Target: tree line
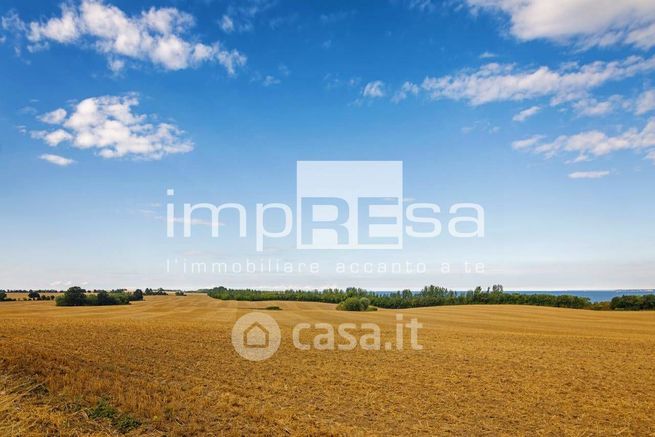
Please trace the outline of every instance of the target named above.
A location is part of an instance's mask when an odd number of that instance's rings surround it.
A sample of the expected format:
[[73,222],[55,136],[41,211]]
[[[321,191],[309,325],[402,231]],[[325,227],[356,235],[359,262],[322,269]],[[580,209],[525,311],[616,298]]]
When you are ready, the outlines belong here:
[[266,301],[270,300],[293,301],[306,301],[339,304],[350,298],[366,298],[371,306],[382,308],[395,309],[450,305],[485,304],[510,304],[573,308],[591,308],[592,304],[589,298],[570,295],[504,293],[503,285],[495,285],[484,290],[480,287],[466,292],[458,292],[430,284],[417,293],[407,289],[393,293],[377,293],[358,288],[314,290],[310,291],[303,290],[265,291],[249,289],[229,289],[222,286],[211,289],[205,290],[210,297],[223,300],[252,301]]
[[65,291],[62,295],[56,297],[55,302],[57,306],[93,306],[116,305],[126,305],[133,301],[142,301],[144,294],[142,290],[138,289],[134,293],[129,293],[123,290],[113,290],[109,292],[105,290],[97,290],[93,293],[89,293],[79,286],[74,286]]

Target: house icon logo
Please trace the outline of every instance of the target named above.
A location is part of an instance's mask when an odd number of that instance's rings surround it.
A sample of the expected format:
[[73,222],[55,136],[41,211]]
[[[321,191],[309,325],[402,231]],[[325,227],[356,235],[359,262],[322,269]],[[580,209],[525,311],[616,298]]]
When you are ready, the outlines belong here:
[[232,343],[237,353],[243,357],[251,361],[261,361],[269,358],[276,352],[280,345],[281,341],[281,333],[277,322],[270,316],[266,314],[258,312],[251,312],[239,318],[233,327],[232,332]]
[[249,327],[244,332],[244,336],[243,343],[249,348],[268,348],[270,339],[268,330],[262,325],[258,322],[255,322]]

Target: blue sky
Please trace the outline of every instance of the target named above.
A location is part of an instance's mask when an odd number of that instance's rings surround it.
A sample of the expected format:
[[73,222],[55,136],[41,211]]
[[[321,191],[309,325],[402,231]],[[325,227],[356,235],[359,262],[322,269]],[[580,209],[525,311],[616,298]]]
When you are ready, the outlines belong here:
[[[430,283],[461,289],[500,282],[510,289],[622,288],[655,287],[654,217],[655,154],[655,4],[634,0],[598,4],[590,1],[504,0],[333,2],[234,1],[142,2],[84,0],[63,3],[30,1],[2,2],[0,36],[0,242],[0,288],[61,288],[73,283],[99,288],[161,286],[189,288],[218,285],[286,288],[354,285],[379,289],[415,288]],[[226,217],[220,240],[210,238],[210,228],[199,222],[191,239],[166,239],[166,189],[174,188],[177,202],[238,202],[247,206],[251,225],[256,203],[295,201],[295,173],[297,160],[403,160],[405,197],[447,207],[458,202],[475,202],[485,207],[486,238],[465,240],[448,237],[410,241],[399,251],[297,251],[292,237],[272,242],[267,253],[255,253],[253,236],[239,238],[234,217]],[[319,274],[186,274],[165,269],[167,260],[244,262],[271,258],[288,262],[317,261],[323,266]],[[336,274],[330,266],[340,262],[426,262],[429,270],[421,274]],[[485,263],[485,273],[464,273],[464,263]],[[442,262],[453,265],[450,274],[437,269]]]

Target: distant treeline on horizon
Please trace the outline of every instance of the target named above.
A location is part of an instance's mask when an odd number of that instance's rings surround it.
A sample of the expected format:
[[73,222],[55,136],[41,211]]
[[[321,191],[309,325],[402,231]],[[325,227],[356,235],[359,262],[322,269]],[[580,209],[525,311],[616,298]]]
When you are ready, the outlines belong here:
[[279,300],[284,301],[305,301],[338,304],[351,297],[365,297],[370,300],[370,305],[382,308],[396,309],[450,305],[485,304],[506,304],[544,306],[581,309],[608,310],[655,310],[655,294],[617,296],[608,301],[594,303],[587,297],[563,294],[511,293],[505,292],[502,285],[494,285],[484,290],[480,287],[464,292],[453,291],[440,286],[428,285],[418,292],[414,292],[408,289],[396,292],[374,292],[359,288],[314,290],[310,291],[303,290],[265,291],[249,289],[230,289],[220,286],[212,289],[198,290],[205,292],[211,297],[222,300],[259,301]]

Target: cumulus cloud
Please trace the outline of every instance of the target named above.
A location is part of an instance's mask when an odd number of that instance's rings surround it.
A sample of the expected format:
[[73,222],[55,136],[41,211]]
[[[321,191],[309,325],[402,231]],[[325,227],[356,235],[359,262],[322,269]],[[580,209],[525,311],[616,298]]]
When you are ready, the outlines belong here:
[[92,47],[107,57],[109,67],[115,72],[120,71],[125,65],[125,60],[146,61],[167,70],[177,70],[195,67],[206,62],[216,62],[223,66],[230,75],[235,74],[237,68],[245,64],[247,57],[236,50],[228,50],[218,42],[208,44],[197,42],[195,37],[187,35],[194,24],[194,17],[175,8],[152,8],[137,15],[129,16],[118,7],[105,3],[101,0],[83,0],[76,6],[65,4],[61,6],[61,16],[48,19],[44,21],[25,23],[15,16],[11,20],[3,18],[3,27],[10,27],[25,34],[30,44],[29,48],[33,51],[47,48],[50,43],[72,44],[84,47]]
[[529,150],[535,153],[550,157],[557,155],[575,155],[573,162],[587,161],[591,158],[605,156],[616,152],[630,150],[646,153],[647,159],[655,159],[655,118],[651,118],[642,129],[633,128],[626,130],[619,134],[612,136],[598,130],[591,130],[572,135],[562,135],[551,141],[544,141],[544,137],[533,137],[513,143],[513,148]]
[[655,57],[646,58],[631,56],[623,60],[607,62],[598,61],[583,65],[565,65],[556,70],[543,66],[530,70],[518,70],[514,65],[488,64],[475,71],[466,70],[454,75],[438,77],[426,77],[420,87],[432,99],[442,99],[467,100],[474,106],[496,101],[518,101],[541,97],[551,97],[551,104],[557,104],[586,96],[587,92],[608,82],[621,80],[655,70]]
[[66,110],[62,108],[53,111],[42,115],[38,118],[42,121],[49,124],[60,124],[65,118],[67,114]]
[[39,158],[55,165],[64,167],[72,164],[76,161],[58,155],[50,154],[44,154],[39,156]]
[[606,46],[617,44],[632,45],[642,49],[648,49],[655,46],[655,2],[648,0],[465,0],[474,11],[485,10],[498,11],[509,16],[511,22],[510,29],[511,34],[521,40],[548,39],[562,43],[573,42],[581,47]]
[[366,98],[380,98],[385,96],[384,82],[377,80],[367,83],[362,90],[362,96]]
[[521,111],[513,117],[513,121],[522,122],[536,114],[540,111],[541,107],[539,106],[532,106],[532,107],[525,109]]
[[[128,96],[104,96],[87,98],[75,105],[70,114],[58,119],[59,128],[53,131],[40,131],[32,132],[33,137],[40,138],[53,147],[65,142],[78,149],[95,149],[100,157],[107,158],[131,157],[147,159],[159,159],[168,154],[187,153],[193,149],[193,143],[183,138],[183,133],[175,125],[168,123],[154,123],[149,121],[155,117],[135,113],[132,108],[140,103],[136,94]],[[66,110],[61,109],[54,112]]]
[[594,98],[583,98],[577,101],[572,104],[573,109],[578,112],[579,115],[594,117],[595,116],[602,116],[612,112],[617,108],[622,107],[629,110],[632,105],[631,102],[618,95],[614,95],[605,100],[598,100]]
[[655,109],[655,90],[648,90],[641,94],[637,99],[636,103],[635,112],[637,115],[641,115],[651,111]]

